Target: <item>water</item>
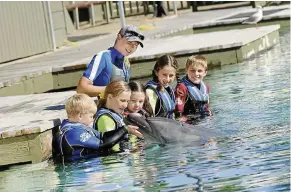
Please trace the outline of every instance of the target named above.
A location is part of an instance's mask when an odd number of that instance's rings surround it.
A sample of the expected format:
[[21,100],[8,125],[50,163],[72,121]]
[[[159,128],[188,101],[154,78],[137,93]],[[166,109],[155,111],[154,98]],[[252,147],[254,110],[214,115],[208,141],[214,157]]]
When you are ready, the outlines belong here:
[[290,34],[290,30],[282,30],[280,34],[280,44],[267,52],[257,55],[254,59],[238,64],[222,66],[221,68],[210,70],[205,80],[211,84],[211,108],[214,114],[214,119],[201,122],[206,125],[223,133],[224,137],[218,139],[218,147],[208,147],[180,144],[163,147],[155,147],[144,150],[138,150],[134,153],[126,152],[105,157],[95,158],[64,165],[54,165],[51,161],[35,164],[13,166],[6,170],[0,172],[0,191],[112,191],[223,191],[290,191],[290,132]]

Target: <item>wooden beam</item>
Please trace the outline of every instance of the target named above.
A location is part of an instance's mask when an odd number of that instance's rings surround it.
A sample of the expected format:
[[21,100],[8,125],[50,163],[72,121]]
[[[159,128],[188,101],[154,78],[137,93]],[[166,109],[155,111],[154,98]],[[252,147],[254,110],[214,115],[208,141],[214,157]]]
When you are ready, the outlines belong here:
[[66,7],[68,11],[71,11],[77,8],[88,8],[92,5],[91,4],[95,5],[99,5],[107,3],[104,1],[92,1],[90,2],[79,2],[72,4],[67,5]]

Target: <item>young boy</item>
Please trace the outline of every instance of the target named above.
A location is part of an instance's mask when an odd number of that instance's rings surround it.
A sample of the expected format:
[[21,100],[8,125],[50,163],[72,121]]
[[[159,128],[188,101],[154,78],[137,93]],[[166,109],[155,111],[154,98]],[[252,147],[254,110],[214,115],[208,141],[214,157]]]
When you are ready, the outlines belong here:
[[209,108],[209,92],[210,88],[209,85],[204,83],[203,80],[207,73],[207,60],[203,56],[197,55],[199,56],[192,56],[187,59],[186,64],[186,76],[182,78],[176,87],[175,92],[177,106],[176,104],[176,111],[178,116],[197,115],[205,116],[206,115],[210,116],[211,112]]
[[58,156],[63,156],[67,160],[74,160],[86,157],[95,156],[99,153],[110,148],[122,139],[127,132],[123,130],[117,130],[111,131],[101,136],[99,132],[91,128],[94,119],[93,118],[97,111],[97,107],[93,100],[89,96],[85,94],[76,94],[69,99],[65,106],[68,119],[63,120],[60,128],[56,135],[55,139],[56,143],[56,152]]

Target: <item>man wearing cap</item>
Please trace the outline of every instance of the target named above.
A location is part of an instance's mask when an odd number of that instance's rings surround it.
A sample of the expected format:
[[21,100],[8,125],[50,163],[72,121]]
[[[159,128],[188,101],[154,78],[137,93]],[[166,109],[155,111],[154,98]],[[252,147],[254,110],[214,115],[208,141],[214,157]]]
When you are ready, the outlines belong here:
[[128,82],[130,77],[129,67],[129,63],[125,56],[129,56],[130,54],[134,53],[139,45],[143,48],[143,43],[144,37],[136,26],[132,25],[128,25],[120,29],[117,35],[114,46],[106,50],[100,52],[96,55],[94,55],[83,75],[79,81],[77,88],[77,93],[84,93],[90,96],[99,96],[105,91],[105,87],[112,81],[117,80],[123,80]]

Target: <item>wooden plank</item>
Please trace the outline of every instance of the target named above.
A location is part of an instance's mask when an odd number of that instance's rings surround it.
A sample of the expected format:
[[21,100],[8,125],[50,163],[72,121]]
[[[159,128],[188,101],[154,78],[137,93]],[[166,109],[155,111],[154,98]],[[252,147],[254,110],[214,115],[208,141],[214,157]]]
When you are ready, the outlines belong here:
[[92,5],[90,4],[97,5],[105,4],[105,1],[92,1],[90,2],[77,2],[73,4],[70,4],[66,5],[67,10],[70,11],[71,11],[77,8],[88,8]]
[[10,128],[3,130],[1,128],[1,138],[3,139],[11,137],[15,137],[23,135],[22,134],[21,129],[16,128],[14,127],[10,127]]
[[33,163],[37,163],[47,159],[52,156],[52,130],[49,130],[40,134],[34,134],[28,135],[28,141],[30,152],[30,158],[32,162]]
[[265,35],[260,38],[256,40],[246,44],[242,46],[240,50],[237,51],[238,62],[242,62],[243,60],[248,59],[263,51],[268,49],[279,43],[279,31],[277,30],[278,31],[274,31],[266,35]]
[[46,160],[52,156],[52,131],[51,129],[41,133],[39,133],[14,137],[5,138],[0,140],[0,165],[8,165],[12,164],[29,162],[36,163]]
[[23,135],[27,135],[36,133],[40,133],[41,131],[40,127],[32,127],[28,128],[25,128],[21,130],[21,134]]
[[7,165],[11,164],[27,162],[31,162],[29,145],[26,136],[22,136],[20,137],[12,137],[5,139],[1,139],[0,142],[0,157],[1,155],[0,161],[0,165]]

